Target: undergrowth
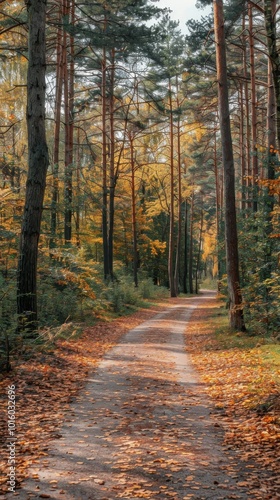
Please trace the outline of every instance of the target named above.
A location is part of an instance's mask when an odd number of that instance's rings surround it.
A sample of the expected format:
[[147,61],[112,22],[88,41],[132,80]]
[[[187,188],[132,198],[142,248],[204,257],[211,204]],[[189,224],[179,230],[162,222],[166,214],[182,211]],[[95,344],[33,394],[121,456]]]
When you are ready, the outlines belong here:
[[42,257],[38,269],[38,311],[39,321],[38,330],[33,338],[28,339],[17,333],[16,298],[16,286],[14,273],[5,278],[1,277],[2,296],[0,296],[0,372],[10,370],[10,357],[21,356],[28,358],[34,350],[51,348],[58,338],[69,338],[75,336],[82,329],[79,325],[88,326],[92,325],[98,321],[109,321],[118,316],[130,314],[140,308],[147,307],[151,301],[160,299],[168,294],[167,289],[155,286],[150,278],[139,272],[139,286],[135,287],[131,274],[120,264],[116,264],[114,280],[105,282],[103,278],[103,270],[101,265],[93,261],[84,262],[83,256],[65,250],[53,255],[52,261]]

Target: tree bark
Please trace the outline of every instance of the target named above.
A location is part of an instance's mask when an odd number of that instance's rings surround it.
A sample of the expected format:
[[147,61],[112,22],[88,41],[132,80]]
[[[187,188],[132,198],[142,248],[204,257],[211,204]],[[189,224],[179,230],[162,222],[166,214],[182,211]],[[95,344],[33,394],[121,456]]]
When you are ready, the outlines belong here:
[[189,238],[189,245],[188,266],[188,273],[189,289],[189,293],[193,294],[194,291],[193,286],[193,239],[194,207],[194,188],[191,195],[190,215],[190,219]]
[[[73,119],[74,89],[74,40],[72,35],[67,35],[66,30],[64,33],[64,49],[65,53],[64,80],[65,126],[65,203],[64,226],[64,235],[65,243],[68,244],[72,241],[72,209],[73,188],[72,184],[73,172],[73,139],[74,123]],[[68,16],[71,23],[74,23],[74,4],[72,0],[70,6],[70,0],[65,0],[65,16]],[[69,39],[70,51],[70,57],[68,63],[67,47]]]
[[[103,251],[104,280],[107,280],[109,276],[109,267],[108,244],[108,203],[107,180],[107,136],[106,131],[107,119],[107,115],[106,82],[106,74],[107,66],[106,49],[103,47],[102,68],[101,95],[102,107],[102,229]],[[104,32],[106,28],[106,18],[104,21]]]
[[169,100],[170,122],[170,214],[169,237],[169,243],[168,266],[168,272],[170,292],[171,297],[177,297],[175,282],[174,273],[174,266],[173,262],[175,245],[174,236],[175,215],[174,210],[174,204],[175,206],[174,199],[175,194],[174,191],[174,133],[173,116],[172,95],[171,82],[169,78]]
[[253,33],[253,7],[250,1],[248,5],[249,25],[249,35],[250,57],[250,65],[251,87],[251,121],[252,143],[252,167],[253,205],[253,211],[256,212],[258,208],[258,167],[257,144],[257,116],[256,103],[257,99],[256,92],[255,62],[254,38]]
[[195,292],[197,295],[199,291],[198,280],[198,276],[200,261],[201,257],[202,241],[203,227],[204,219],[204,215],[203,208],[201,209],[200,218],[199,238],[199,240],[198,251],[196,263],[195,276]]
[[56,247],[56,240],[55,242],[57,227],[57,206],[59,194],[59,181],[58,177],[59,171],[59,161],[60,139],[61,115],[62,92],[63,82],[63,56],[62,43],[63,39],[62,30],[60,26],[62,17],[62,7],[59,5],[58,18],[57,45],[56,64],[56,85],[55,108],[54,144],[53,171],[53,181],[51,207],[51,230],[50,249]]
[[214,163],[215,183],[215,187],[216,209],[216,241],[217,263],[217,275],[218,281],[217,279],[218,291],[220,286],[221,273],[220,250],[220,225],[221,205],[220,200],[219,173],[218,169],[217,150],[217,134],[215,130],[214,143]]
[[265,23],[267,40],[267,46],[271,64],[274,86],[275,95],[276,103],[276,127],[277,133],[278,149],[280,149],[280,55],[277,43],[276,18],[276,0],[264,0]]
[[133,138],[133,132],[129,138],[130,144],[130,150],[131,172],[131,192],[132,214],[132,226],[133,248],[133,274],[135,287],[138,287],[138,254],[137,235],[137,231],[136,208],[136,200],[135,177],[135,162]]
[[110,169],[109,192],[109,219],[108,242],[109,273],[112,281],[114,278],[113,264],[114,256],[114,233],[115,211],[115,194],[116,184],[115,161],[115,100],[114,96],[115,78],[115,49],[111,50],[110,78],[110,82],[109,87],[110,91],[109,102],[110,128]]
[[243,102],[244,104],[244,83],[241,81],[240,86],[239,94],[240,120],[239,141],[240,147],[240,151],[241,173],[240,171],[241,177],[241,196],[240,207],[244,215],[246,207],[246,191],[245,187],[246,187],[245,181],[246,175],[246,158],[245,135],[245,122],[244,117],[245,119],[244,107]]
[[[181,213],[182,207],[182,184],[181,161],[181,125],[180,116],[178,113],[177,134],[177,154],[178,176],[178,229],[177,236],[176,257],[175,264],[174,277],[176,294],[177,296],[179,292],[180,272],[180,259],[181,255],[182,235],[182,217]],[[176,76],[176,84],[177,101],[176,103],[178,111],[180,107],[179,98],[179,92],[178,79]]]
[[188,292],[188,209],[187,198],[185,198],[184,205],[184,262],[183,283],[183,292],[186,293]]
[[[276,142],[277,142],[276,138],[277,134],[275,117],[276,113],[276,104],[274,88],[273,83],[273,79],[271,63],[269,60],[268,69],[268,85],[267,108],[267,164],[268,162],[267,170],[267,177],[270,181],[275,179],[275,168],[277,163]],[[272,195],[269,203],[269,207],[270,213],[273,209],[273,197]]]
[[244,183],[245,199],[245,208],[251,208],[252,204],[249,193],[251,189],[252,183],[252,178],[251,157],[250,153],[251,145],[251,135],[250,114],[249,103],[250,105],[249,92],[249,88],[247,76],[247,41],[246,30],[245,13],[244,11],[242,21],[242,28],[243,36],[242,34],[243,54],[243,66],[244,88],[245,118],[244,122],[245,134],[246,139],[244,144],[245,148],[246,165],[245,172],[245,176],[246,178]]
[[31,0],[27,2],[29,34],[28,43],[27,104],[28,154],[28,171],[25,202],[20,242],[20,253],[18,265],[17,286],[17,298],[18,330],[34,332],[37,328],[37,269],[38,247],[48,164],[48,152],[45,129],[45,94],[46,88],[45,77],[46,67],[45,54],[46,50],[45,45],[46,0]]
[[219,113],[224,179],[225,215],[225,237],[227,269],[227,278],[230,303],[229,314],[230,312],[230,326],[234,329],[245,330],[241,292],[240,288],[239,269],[238,243],[236,217],[235,194],[235,182],[234,165],[230,121],[227,74],[226,50],[224,26],[223,5],[223,0],[213,0],[214,18],[214,23],[216,47],[216,55],[218,90]]

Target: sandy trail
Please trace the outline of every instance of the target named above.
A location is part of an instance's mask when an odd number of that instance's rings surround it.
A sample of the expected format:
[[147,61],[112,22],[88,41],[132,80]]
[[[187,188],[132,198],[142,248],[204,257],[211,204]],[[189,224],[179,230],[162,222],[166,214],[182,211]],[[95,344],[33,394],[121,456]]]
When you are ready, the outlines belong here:
[[249,472],[237,454],[222,445],[222,431],[212,413],[211,404],[206,397],[198,377],[194,372],[185,349],[184,333],[191,323],[192,311],[214,297],[213,292],[204,292],[200,297],[177,299],[174,306],[168,304],[165,310],[124,335],[120,343],[108,352],[73,404],[58,438],[50,443],[50,455],[30,469],[30,478],[23,485],[17,496],[21,499],[41,498],[94,500],[135,499],[145,498],[165,500],[242,499],[253,500],[254,496],[241,485]]

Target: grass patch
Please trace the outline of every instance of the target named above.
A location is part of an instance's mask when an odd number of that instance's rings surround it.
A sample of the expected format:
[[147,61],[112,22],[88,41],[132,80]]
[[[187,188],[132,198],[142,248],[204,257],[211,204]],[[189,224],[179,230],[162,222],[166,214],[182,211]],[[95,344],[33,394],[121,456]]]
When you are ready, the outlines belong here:
[[213,313],[209,319],[213,333],[220,349],[251,349],[264,347],[264,351],[270,349],[275,356],[278,363],[279,361],[280,343],[272,335],[257,334],[253,331],[249,330],[246,332],[234,332],[230,329],[227,310],[222,306],[213,310]]
[[218,285],[218,284],[216,279],[207,278],[203,280],[199,283],[199,288],[202,289],[212,290],[217,291]]
[[209,392],[217,402],[217,406],[227,407],[236,412],[252,410],[264,408],[268,411],[273,410],[278,404],[280,392],[280,344],[274,337],[263,335],[254,335],[254,332],[233,332],[229,326],[227,311],[222,305],[220,301],[216,301],[212,307],[205,309],[203,316],[204,321],[198,320],[199,331],[192,339],[192,355],[195,365],[201,373],[203,381],[207,383]]

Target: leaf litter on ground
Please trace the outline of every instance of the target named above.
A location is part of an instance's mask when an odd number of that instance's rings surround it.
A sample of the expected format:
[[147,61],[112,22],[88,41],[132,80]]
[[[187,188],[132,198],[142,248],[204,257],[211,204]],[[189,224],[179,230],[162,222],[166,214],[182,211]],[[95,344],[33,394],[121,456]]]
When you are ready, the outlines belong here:
[[[221,302],[217,300],[210,300],[206,307],[194,310],[192,326],[186,333],[186,345],[194,365],[204,383],[206,391],[211,397],[214,402],[217,421],[217,426],[224,428],[226,444],[230,447],[238,447],[242,452],[243,459],[257,463],[267,471],[267,479],[263,485],[263,498],[280,498],[280,373],[279,354],[274,365],[270,361],[269,356],[265,357],[265,338],[261,342],[255,341],[247,342],[246,334],[230,332],[226,326],[226,334],[220,336],[215,334],[217,327],[217,322],[213,321],[215,314],[219,317]],[[276,348],[278,354],[280,350],[279,344]],[[238,342],[234,342],[236,335]]]
[[[193,311],[194,320],[186,333],[186,344],[192,360],[204,383],[207,391],[215,403],[217,424],[224,429],[226,442],[229,447],[241,448],[244,459],[256,461],[268,470],[268,478],[263,487],[263,498],[273,499],[279,498],[280,482],[279,474],[280,462],[280,434],[279,373],[271,370],[262,362],[262,352],[263,346],[247,350],[235,348],[222,349],[215,337],[211,320],[213,310],[217,310],[222,306],[218,300],[210,300],[208,306]],[[0,382],[1,393],[0,406],[1,415],[0,422],[1,447],[5,448],[7,440],[7,387],[13,383],[16,387],[17,480],[18,486],[27,477],[28,467],[44,457],[47,465],[48,444],[51,439],[60,436],[59,429],[71,409],[70,404],[73,398],[78,398],[81,386],[86,380],[88,374],[111,347],[116,344],[123,334],[165,308],[163,303],[150,309],[143,309],[131,315],[108,322],[101,322],[85,329],[82,335],[77,339],[63,340],[56,339],[55,348],[49,352],[32,352],[29,359],[22,359],[11,373],[4,376]],[[0,467],[1,475],[0,486],[3,492],[7,491],[7,468],[8,450],[6,448]]]

